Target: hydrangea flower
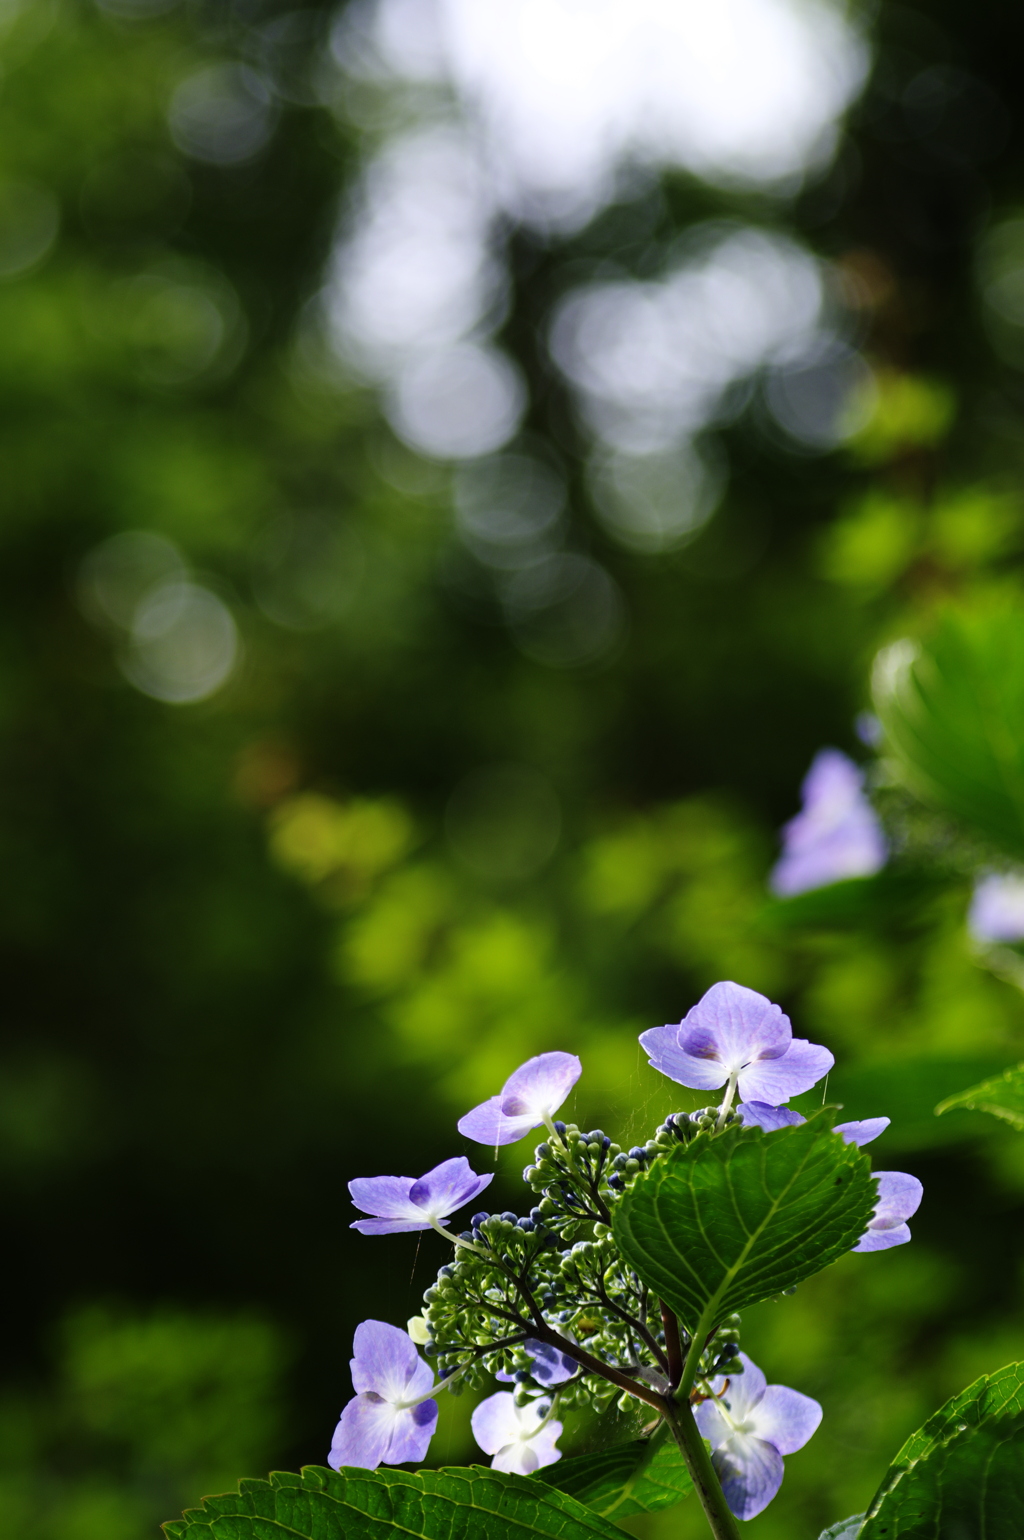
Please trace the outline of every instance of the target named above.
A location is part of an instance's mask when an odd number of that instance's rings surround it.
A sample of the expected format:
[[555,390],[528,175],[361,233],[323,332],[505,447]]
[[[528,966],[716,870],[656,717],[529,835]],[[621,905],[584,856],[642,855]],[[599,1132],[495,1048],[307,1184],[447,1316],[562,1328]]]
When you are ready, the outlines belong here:
[[553,1115],[561,1106],[583,1072],[580,1060],[575,1055],[555,1051],[533,1057],[515,1071],[505,1083],[500,1093],[474,1108],[459,1120],[458,1130],[467,1137],[484,1145],[495,1146],[514,1143],[536,1128],[546,1126],[553,1132]]
[[864,773],[852,760],[836,749],[825,748],[816,755],[802,785],[803,810],[782,828],[783,851],[769,878],[770,888],[784,898],[852,877],[872,875],[885,865],[889,851],[878,818],[863,791]]
[[[758,1126],[766,1131],[773,1131],[782,1127],[802,1124],[807,1121],[799,1112],[787,1107],[777,1107],[754,1101],[741,1103],[737,1110],[742,1114],[745,1126]],[[890,1118],[881,1117],[858,1121],[852,1121],[835,1125],[834,1132],[841,1134],[846,1142],[862,1146],[879,1137],[890,1124]]]
[[968,930],[975,940],[985,943],[1012,943],[1024,940],[1024,876],[1007,873],[991,873],[982,877],[975,886],[967,917]]
[[382,1463],[394,1464],[424,1459],[438,1419],[438,1403],[429,1396],[434,1387],[434,1376],[428,1365],[421,1359],[407,1333],[387,1323],[369,1320],[356,1327],[351,1373],[356,1396],[345,1405],[333,1437],[328,1463],[336,1470],[345,1465],[373,1469]]
[[351,1226],[364,1234],[376,1235],[441,1227],[445,1220],[480,1193],[493,1180],[493,1174],[476,1175],[464,1157],[457,1157],[446,1161],[419,1178],[388,1176],[354,1179],[348,1185],[354,1205],[373,1217],[354,1221]]
[[712,1460],[729,1507],[737,1518],[746,1520],[759,1515],[777,1493],[783,1478],[783,1456],[799,1450],[815,1432],[822,1418],[822,1408],[814,1399],[781,1385],[767,1386],[764,1374],[744,1353],[738,1355],[744,1366],[741,1375],[715,1378],[710,1386],[714,1398],[699,1403],[694,1412],[700,1433],[711,1444]]
[[680,1023],[644,1031],[639,1040],[655,1069],[681,1084],[694,1089],[715,1089],[729,1085],[723,1105],[728,1107],[737,1088],[742,1099],[776,1106],[807,1090],[831,1069],[835,1058],[826,1048],[793,1037],[790,1022],[779,1007],[757,992],[730,981],[713,985]]
[[877,1251],[890,1248],[910,1241],[911,1233],[906,1221],[917,1211],[923,1195],[923,1186],[917,1178],[906,1173],[879,1171],[873,1173],[879,1183],[879,1200],[865,1233],[853,1250],[859,1252]]
[[[552,1386],[564,1384],[578,1372],[579,1366],[576,1361],[560,1350],[530,1337],[523,1344],[524,1350],[531,1355],[533,1361],[530,1371],[531,1377],[541,1385]],[[503,1382],[512,1382],[516,1376],[499,1370],[495,1375],[496,1379]]]
[[527,1475],[560,1459],[562,1454],[556,1447],[556,1442],[562,1431],[562,1422],[549,1420],[550,1402],[547,1398],[532,1401],[523,1406],[516,1406],[513,1392],[498,1392],[478,1405],[472,1414],[471,1425],[474,1438],[481,1449],[492,1456],[492,1469]]

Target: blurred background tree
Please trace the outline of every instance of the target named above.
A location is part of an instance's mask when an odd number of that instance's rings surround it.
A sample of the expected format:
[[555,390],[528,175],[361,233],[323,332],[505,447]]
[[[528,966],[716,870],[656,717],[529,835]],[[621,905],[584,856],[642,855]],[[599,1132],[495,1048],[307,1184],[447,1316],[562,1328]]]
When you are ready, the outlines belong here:
[[[351,1330],[366,1311],[403,1322],[432,1271],[413,1236],[369,1244],[348,1231],[350,1175],[421,1170],[461,1148],[453,1120],[530,1052],[553,1046],[585,1054],[577,1116],[630,1134],[673,1107],[673,1094],[639,1060],[636,1032],[679,1016],[719,977],[767,991],[840,1061],[828,1089],[853,1116],[892,1115],[885,1157],[927,1183],[911,1249],[838,1265],[785,1305],[751,1312],[745,1344],[769,1374],[820,1398],[827,1418],[752,1531],[766,1539],[808,1532],[862,1507],[902,1437],[967,1379],[1024,1353],[1020,1271],[1024,1170],[1013,1133],[931,1111],[938,1099],[1023,1056],[1024,1008],[1012,969],[972,945],[963,920],[979,852],[891,786],[878,796],[912,876],[822,904],[771,901],[765,881],[808,763],[823,743],[864,758],[871,659],[892,639],[926,634],[941,608],[1018,604],[1024,531],[1024,230],[1018,77],[1024,24],[1006,5],[792,9],[778,1],[731,8],[732,42],[689,8],[509,4],[488,33],[485,5],[10,1],[0,14],[0,455],[1,918],[7,1022],[0,1087],[0,1155],[12,1329],[2,1406],[0,1494],[27,1540],[130,1540],[235,1476],[322,1460],[347,1384]],[[468,1458],[468,1406],[449,1403],[437,1460]],[[686,1507],[634,1525],[653,1539],[701,1532]]]

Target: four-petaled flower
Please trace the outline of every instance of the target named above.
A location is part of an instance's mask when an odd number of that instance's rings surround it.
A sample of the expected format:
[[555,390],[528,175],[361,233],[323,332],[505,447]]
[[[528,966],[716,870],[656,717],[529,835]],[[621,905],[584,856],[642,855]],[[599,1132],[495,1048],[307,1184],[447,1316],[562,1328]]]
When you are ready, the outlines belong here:
[[[531,1355],[533,1362],[529,1373],[536,1382],[544,1386],[562,1385],[579,1372],[579,1363],[559,1349],[529,1337],[522,1345],[525,1351]],[[499,1370],[494,1377],[500,1381],[513,1382],[515,1375]]]
[[[772,1131],[787,1126],[796,1126],[806,1122],[806,1118],[795,1110],[787,1107],[777,1107],[754,1101],[741,1103],[737,1110],[742,1114],[745,1126],[757,1126],[766,1131]],[[845,1142],[863,1146],[881,1135],[891,1122],[890,1118],[881,1117],[858,1121],[852,1121],[835,1125],[834,1131],[842,1136]]]
[[853,1250],[859,1252],[878,1251],[906,1243],[911,1239],[911,1233],[906,1221],[917,1211],[923,1195],[922,1183],[915,1177],[902,1172],[877,1171],[872,1174],[877,1178],[879,1189],[879,1200],[865,1233]]
[[783,828],[783,853],[768,879],[775,894],[785,897],[826,886],[843,879],[876,874],[886,863],[888,848],[880,823],[863,790],[864,775],[854,762],[838,750],[829,748],[821,750],[815,757],[802,785],[803,809]]
[[514,1143],[541,1125],[550,1126],[553,1115],[563,1103],[582,1072],[580,1060],[575,1055],[555,1051],[533,1057],[515,1071],[505,1083],[500,1093],[474,1108],[461,1118],[457,1126],[462,1134],[484,1145],[495,1146]]
[[446,1161],[419,1178],[388,1176],[354,1179],[348,1185],[354,1205],[373,1217],[356,1221],[350,1226],[365,1234],[375,1235],[440,1227],[448,1217],[479,1194],[493,1180],[493,1174],[476,1175],[464,1157],[456,1157]]
[[809,1440],[822,1419],[822,1407],[811,1398],[781,1385],[768,1386],[763,1372],[741,1353],[744,1368],[741,1375],[715,1378],[710,1387],[714,1398],[701,1402],[694,1411],[700,1433],[711,1444],[712,1460],[730,1509],[737,1518],[747,1520],[761,1512],[777,1493],[783,1478],[783,1456],[796,1452]]
[[669,1025],[644,1032],[639,1039],[653,1067],[684,1086],[697,1089],[715,1089],[728,1085],[723,1104],[727,1108],[737,1087],[743,1101],[763,1102],[775,1106],[808,1089],[831,1069],[835,1058],[826,1048],[793,1037],[790,1022],[779,1007],[757,992],[732,982],[714,984],[678,1025]]
[[472,1414],[471,1425],[474,1438],[481,1449],[493,1456],[491,1466],[497,1470],[527,1475],[560,1459],[562,1453],[554,1446],[562,1431],[561,1421],[549,1420],[550,1402],[547,1398],[532,1401],[523,1406],[516,1406],[513,1392],[497,1392],[478,1405]]
[[423,1460],[438,1419],[438,1402],[429,1398],[434,1386],[434,1374],[420,1357],[408,1334],[389,1324],[370,1319],[356,1327],[351,1373],[356,1396],[346,1404],[335,1431],[328,1461],[335,1470],[349,1465],[373,1470],[381,1463],[393,1464]]

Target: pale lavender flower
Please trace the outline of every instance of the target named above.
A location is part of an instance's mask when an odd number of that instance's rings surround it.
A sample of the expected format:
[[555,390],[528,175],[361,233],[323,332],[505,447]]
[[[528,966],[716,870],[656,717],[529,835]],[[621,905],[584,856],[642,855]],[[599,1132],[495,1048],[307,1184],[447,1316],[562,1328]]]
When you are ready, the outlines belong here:
[[523,1406],[516,1406],[513,1392],[497,1392],[478,1405],[472,1414],[471,1425],[474,1438],[481,1449],[492,1456],[492,1469],[527,1475],[560,1459],[562,1454],[556,1447],[556,1442],[562,1431],[562,1422],[547,1419],[551,1402],[545,1398],[532,1401]]
[[[803,1124],[806,1120],[799,1112],[787,1107],[776,1107],[755,1101],[741,1103],[737,1110],[742,1114],[745,1126],[757,1126],[769,1132],[782,1127]],[[890,1124],[891,1120],[883,1117],[851,1122],[835,1125],[834,1132],[839,1133],[846,1142],[862,1146],[879,1137]]]
[[454,1212],[477,1196],[493,1180],[493,1174],[476,1175],[464,1157],[455,1157],[444,1162],[420,1178],[385,1176],[351,1180],[348,1185],[354,1205],[375,1217],[354,1221],[350,1227],[372,1235],[437,1228]]
[[879,1200],[867,1229],[853,1250],[859,1252],[879,1251],[909,1242],[912,1235],[906,1221],[917,1211],[923,1195],[923,1186],[917,1178],[906,1173],[881,1171],[873,1173],[879,1183]]
[[814,1433],[822,1419],[822,1408],[815,1400],[786,1387],[766,1384],[765,1374],[742,1352],[743,1373],[729,1377],[719,1376],[710,1384],[714,1399],[702,1401],[694,1410],[700,1434],[711,1444],[712,1460],[729,1507],[737,1518],[746,1520],[759,1515],[777,1493],[783,1478],[783,1457],[800,1449]]
[[985,943],[1013,943],[1024,940],[1024,875],[1006,873],[991,873],[980,878],[975,886],[967,917],[968,930],[975,940]]
[[737,1087],[742,1099],[776,1106],[809,1089],[833,1067],[834,1057],[826,1048],[793,1037],[790,1022],[780,1009],[761,994],[732,982],[714,984],[679,1024],[649,1030],[639,1037],[653,1067],[682,1085],[697,1089],[716,1089],[728,1084],[727,1102]]
[[[543,1386],[553,1386],[565,1383],[578,1372],[579,1366],[576,1361],[560,1350],[531,1337],[522,1344],[525,1351],[531,1355],[533,1361],[530,1371],[533,1379]],[[515,1376],[504,1371],[499,1371],[494,1375],[497,1380],[508,1383],[513,1381]]]
[[488,1146],[496,1146],[514,1143],[536,1128],[549,1123],[580,1077],[582,1066],[576,1055],[555,1051],[533,1057],[514,1072],[505,1083],[500,1093],[471,1110],[457,1124],[459,1131],[467,1137]]
[[783,827],[783,852],[770,876],[769,885],[776,894],[786,897],[831,884],[843,879],[874,874],[885,865],[889,850],[877,816],[864,793],[864,774],[855,763],[837,749],[827,748],[817,753],[802,786],[803,809]]
[[395,1464],[424,1459],[438,1419],[437,1401],[428,1398],[434,1387],[434,1377],[406,1333],[387,1323],[371,1320],[358,1325],[354,1338],[354,1355],[350,1363],[353,1387],[358,1394],[346,1404],[335,1431],[328,1462],[336,1470],[346,1466],[374,1469],[382,1463]]

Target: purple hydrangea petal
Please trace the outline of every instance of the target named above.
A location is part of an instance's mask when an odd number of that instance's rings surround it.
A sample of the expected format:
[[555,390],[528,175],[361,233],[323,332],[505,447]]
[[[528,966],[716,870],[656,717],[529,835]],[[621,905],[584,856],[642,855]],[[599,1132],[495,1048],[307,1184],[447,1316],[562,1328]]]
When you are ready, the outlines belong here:
[[652,1067],[676,1082],[693,1089],[718,1089],[726,1084],[729,1073],[718,1059],[693,1057],[680,1047],[680,1026],[668,1025],[644,1031],[638,1039],[647,1054]]
[[738,1078],[738,1087],[742,1101],[757,1101],[776,1106],[809,1089],[831,1069],[835,1058],[825,1047],[798,1039],[793,1039],[786,1053],[779,1058],[763,1059],[742,1070]]
[[884,1230],[868,1229],[856,1246],[852,1248],[853,1251],[862,1253],[886,1250],[909,1242],[912,1238],[909,1226],[904,1223]]
[[360,1394],[347,1403],[335,1430],[328,1459],[329,1465],[336,1470],[347,1465],[373,1470],[383,1462],[388,1452],[397,1418],[401,1415],[390,1403],[372,1395]]
[[366,1235],[381,1235],[417,1231],[431,1228],[429,1219],[424,1216],[417,1220],[406,1221],[394,1219],[370,1218],[352,1222],[350,1227]]
[[582,1066],[578,1056],[556,1051],[535,1056],[515,1071],[506,1082],[501,1093],[501,1111],[507,1117],[531,1115],[536,1118],[535,1127],[544,1122],[544,1115],[551,1116],[562,1104],[582,1074]]
[[917,1211],[923,1196],[923,1186],[916,1177],[902,1172],[877,1171],[873,1174],[878,1179],[879,1201],[869,1226],[876,1229],[889,1229],[909,1219]]
[[915,1213],[923,1195],[923,1187],[918,1179],[906,1173],[894,1172],[874,1172],[879,1188],[879,1201],[865,1233],[853,1250],[860,1252],[884,1250],[909,1242],[911,1233],[905,1221]]
[[480,1403],[472,1412],[471,1425],[473,1436],[479,1447],[486,1453],[492,1455],[519,1438],[521,1429],[514,1402],[514,1395],[510,1392],[497,1392]]
[[357,1326],[354,1336],[353,1355],[350,1364],[353,1387],[358,1393],[373,1392],[389,1401],[402,1401],[414,1399],[430,1390],[434,1382],[431,1370],[421,1358],[414,1343],[405,1331],[386,1322],[368,1320]]
[[802,1448],[820,1425],[823,1413],[821,1405],[812,1398],[782,1385],[768,1385],[750,1416],[750,1430],[753,1435],[770,1443],[783,1455],[791,1454]]
[[473,1171],[465,1157],[460,1156],[445,1161],[416,1181],[410,1189],[409,1198],[414,1205],[438,1220],[444,1220],[483,1190],[493,1180],[493,1174],[478,1175]]
[[802,785],[803,810],[783,828],[783,852],[769,879],[772,890],[784,898],[844,879],[876,873],[885,863],[889,850],[879,822],[863,791],[864,774],[847,756],[834,749],[824,749],[817,754]]
[[539,1384],[547,1386],[563,1384],[570,1379],[578,1372],[579,1366],[576,1361],[558,1349],[534,1339],[527,1339],[523,1346],[533,1357],[532,1375]]
[[377,1218],[414,1219],[420,1218],[409,1196],[416,1179],[408,1177],[381,1176],[368,1178],[356,1178],[347,1184],[354,1205]]
[[501,1109],[502,1097],[498,1095],[479,1105],[461,1118],[458,1123],[458,1131],[470,1139],[493,1148],[517,1142],[539,1125],[530,1114],[513,1118],[503,1115]]
[[472,1414],[471,1425],[474,1437],[480,1448],[493,1456],[492,1469],[528,1474],[561,1458],[555,1443],[562,1430],[562,1423],[554,1421],[541,1426],[551,1403],[545,1397],[517,1409],[512,1392],[498,1392],[478,1405]]
[[390,1464],[422,1461],[427,1454],[430,1441],[436,1429],[439,1412],[437,1401],[430,1399],[419,1403],[416,1407],[402,1409],[396,1418],[390,1443],[383,1462]]
[[514,1454],[506,1455],[502,1451],[491,1461],[494,1469],[517,1471],[521,1474],[530,1474],[534,1471],[557,1462],[562,1457],[561,1452],[555,1445],[563,1430],[563,1424],[556,1419],[548,1423],[536,1434],[520,1446],[519,1463],[514,1463]]
[[702,1059],[714,1057],[720,1060],[732,1074],[755,1059],[776,1059],[786,1053],[792,1038],[791,1024],[779,1007],[757,992],[729,980],[713,985],[689,1012],[679,1028],[679,1046],[690,1056]]
[[708,1399],[699,1403],[694,1409],[694,1418],[701,1436],[708,1441],[713,1451],[726,1442],[732,1435],[733,1429],[726,1420],[716,1399]]
[[713,1453],[712,1462],[719,1477],[728,1506],[737,1519],[747,1520],[762,1512],[779,1490],[783,1476],[783,1457],[772,1444],[747,1434],[735,1434]]
[[803,1123],[807,1120],[798,1112],[787,1107],[778,1107],[760,1102],[742,1102],[737,1109],[742,1115],[745,1126],[755,1126],[767,1131],[774,1131],[785,1126],[795,1126]]
[[741,1373],[728,1376],[719,1376],[711,1384],[716,1396],[722,1398],[734,1421],[745,1421],[759,1403],[765,1392],[767,1383],[763,1371],[755,1365],[746,1353],[740,1352],[737,1356],[744,1367]]
[[890,1118],[881,1117],[859,1121],[854,1121],[836,1125],[834,1131],[842,1135],[845,1142],[863,1146],[880,1136],[890,1124]]
[[970,934],[978,941],[989,943],[996,942],[1013,943],[1024,939],[1024,877],[1018,874],[991,873],[981,878],[976,884],[968,912],[967,923]]

